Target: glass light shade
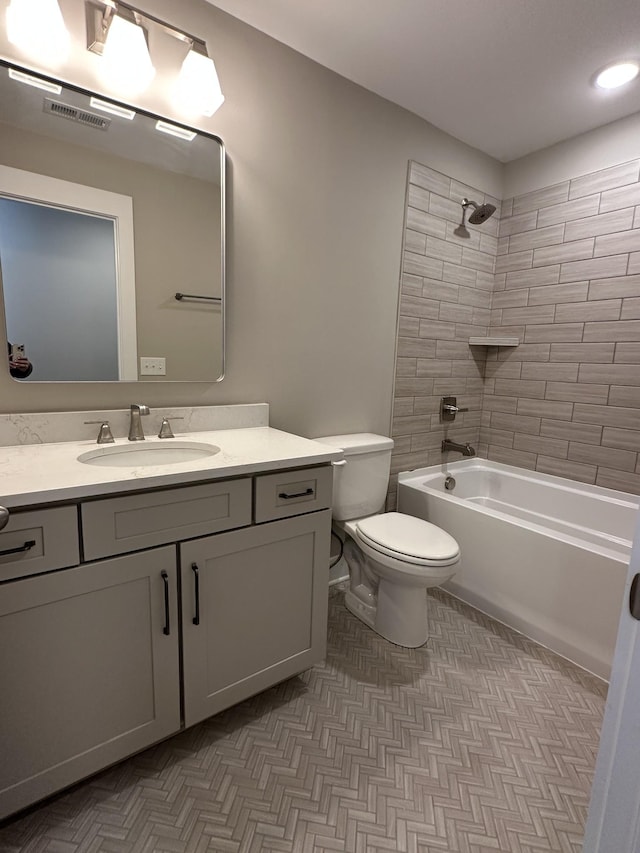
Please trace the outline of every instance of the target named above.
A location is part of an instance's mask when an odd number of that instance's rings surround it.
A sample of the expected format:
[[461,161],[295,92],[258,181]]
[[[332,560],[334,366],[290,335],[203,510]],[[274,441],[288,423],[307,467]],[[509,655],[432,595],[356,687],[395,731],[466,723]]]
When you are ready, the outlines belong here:
[[610,66],[601,71],[597,76],[595,82],[597,87],[607,89],[617,88],[633,80],[638,74],[640,70],[640,66],[635,62],[622,62]]
[[70,47],[70,36],[63,19],[57,0],[12,0],[6,12],[7,34],[9,41],[23,52],[46,66],[59,66],[67,59]]
[[110,24],[105,43],[102,58],[102,74],[105,81],[113,88],[131,95],[138,94],[146,89],[155,75],[155,69],[151,60],[144,33],[141,27],[116,14]]
[[186,114],[212,116],[224,101],[218,77],[213,60],[207,56],[191,49],[184,60],[174,91],[174,99],[179,109]]

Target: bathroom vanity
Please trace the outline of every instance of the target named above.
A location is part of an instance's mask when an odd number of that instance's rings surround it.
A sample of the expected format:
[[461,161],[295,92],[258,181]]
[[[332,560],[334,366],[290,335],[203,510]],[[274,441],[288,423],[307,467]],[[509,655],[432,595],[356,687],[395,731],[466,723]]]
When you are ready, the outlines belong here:
[[[10,510],[9,523],[0,533],[0,817],[8,815],[115,762],[303,670],[325,657],[332,461],[340,457],[335,449],[263,426],[184,433],[179,438],[221,449],[199,461],[129,467],[81,463],[77,458],[97,446],[89,440],[0,447],[3,490],[0,499]],[[151,450],[162,440],[155,438],[144,443]],[[128,447],[126,438],[116,438],[116,446]]]

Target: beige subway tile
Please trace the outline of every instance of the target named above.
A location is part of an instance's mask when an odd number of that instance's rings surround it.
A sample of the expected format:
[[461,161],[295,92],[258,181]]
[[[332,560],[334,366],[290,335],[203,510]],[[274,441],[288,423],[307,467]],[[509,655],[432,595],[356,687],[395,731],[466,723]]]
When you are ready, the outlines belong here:
[[640,297],[628,298],[623,300],[621,314],[620,316],[622,320],[640,319]]
[[609,363],[607,364],[585,364],[580,366],[579,375],[579,381],[586,383],[604,383],[614,385],[621,385],[640,386],[640,370],[637,365],[616,363]]
[[[640,388],[636,385],[612,385],[610,390],[609,399],[609,405],[613,406],[632,407],[640,408]],[[640,411],[638,414],[638,428],[640,428]]]
[[468,342],[469,337],[474,336],[486,336],[487,332],[487,327],[479,324],[474,324],[456,323],[455,335],[455,339],[460,340],[465,340]]
[[533,267],[546,266],[554,264],[590,258],[593,256],[594,246],[594,238],[590,238],[572,242],[566,242],[560,245],[540,248],[534,250],[533,257]]
[[412,293],[409,295],[419,295],[425,298],[446,302],[457,303],[459,292],[459,286],[442,281],[427,278],[425,279],[420,279],[423,283],[421,292],[418,294]]
[[490,460],[513,466],[524,468],[531,470],[535,470],[536,454],[520,451],[496,445],[489,445],[488,456]]
[[451,340],[438,340],[436,343],[436,357],[440,359],[456,359],[471,360],[471,355],[468,343]]
[[497,240],[497,250],[496,254],[499,255],[507,254],[509,250],[509,237],[502,237]]
[[638,452],[640,449],[640,422],[639,429],[632,430],[628,429],[621,429],[613,427],[604,427],[602,434],[601,445]]
[[413,184],[409,184],[407,202],[407,206],[419,210],[428,211],[430,194],[429,191],[417,186]]
[[506,255],[502,255],[496,259],[495,266],[495,273],[501,273],[516,270],[527,269],[532,266],[533,256],[533,250],[518,252],[511,252]]
[[521,379],[522,362],[487,361],[484,366],[484,373],[485,379]]
[[463,198],[468,198],[476,200],[479,203],[483,203],[484,194],[478,189],[453,178],[451,180],[450,192],[449,194],[450,198],[461,204]]
[[422,234],[442,239],[446,238],[446,223],[442,220],[424,211],[408,206],[406,227]]
[[419,334],[419,319],[414,317],[407,317],[401,315],[399,319],[399,332],[398,330],[399,337],[417,337]]
[[615,347],[615,343],[600,343],[596,344],[576,343],[555,343],[551,345],[549,357],[551,361],[566,362],[575,362],[579,363],[590,362],[600,363],[613,361]]
[[431,450],[440,450],[442,440],[444,436],[444,427],[442,424],[440,428],[432,432],[422,433],[411,436],[411,451],[415,452]]
[[628,274],[631,275],[640,273],[640,252],[635,252],[630,255],[629,260],[627,271]]
[[569,262],[561,265],[559,282],[564,282],[589,279],[590,280],[625,275],[628,259],[626,255],[615,255],[595,259]]
[[448,198],[451,186],[451,179],[443,174],[414,161],[410,162],[409,182],[424,189],[430,190]]
[[515,433],[524,433],[537,435],[540,431],[541,418],[513,414],[497,411],[493,411],[491,417],[491,427],[494,428],[513,431]]
[[506,280],[505,285],[507,290],[514,289],[552,285],[558,283],[560,275],[560,265],[553,266],[534,268],[527,270],[514,271],[506,273]]
[[422,294],[423,283],[424,279],[420,277],[406,273],[402,275],[401,284],[401,290],[403,294],[420,297]]
[[493,274],[493,292],[501,291],[505,289],[506,285],[506,274]]
[[448,323],[437,320],[420,319],[419,335],[423,338],[438,339],[455,339],[455,325],[452,323]]
[[442,279],[443,275],[443,261],[431,258],[409,251],[404,251],[404,259],[403,272],[419,276],[438,279]]
[[584,329],[584,342],[599,342],[640,341],[640,320],[621,320],[612,322],[600,322],[586,323]]
[[425,458],[423,453],[399,453],[392,457],[390,473],[393,475],[401,472],[414,470],[425,466]]
[[526,329],[526,326],[512,326],[500,323],[502,324],[491,325],[487,334],[491,336],[497,335],[498,336],[514,337],[521,341],[523,340]]
[[490,323],[491,311],[488,309],[477,307],[473,307],[473,316],[472,321],[474,325],[487,327]]
[[615,320],[620,317],[622,302],[620,299],[605,300],[559,305],[556,307],[555,318],[556,323],[571,322],[585,322],[594,321]]
[[395,418],[413,416],[414,414],[414,397],[404,397],[402,398],[395,398],[393,408],[393,417]]
[[428,378],[406,377],[396,377],[394,393],[395,397],[419,396],[423,397],[433,394],[433,380]]
[[[585,282],[576,282],[568,284],[536,287],[529,290],[528,305],[558,304],[563,303],[571,303],[580,302],[586,300],[588,291],[589,284],[586,280]],[[519,291],[512,291],[518,294]]]
[[640,169],[638,159],[622,164],[613,166],[572,179],[570,184],[569,197],[571,199],[582,197],[594,193],[610,190],[637,182]]
[[606,404],[608,399],[609,391],[609,386],[601,384],[558,382],[551,381],[547,383],[545,398],[549,400],[554,400],[567,401],[577,403]]
[[[508,199],[503,199],[501,203],[501,218],[508,217],[513,214],[513,205],[514,199],[510,198]],[[537,208],[537,205],[534,205],[534,208]]]
[[402,436],[397,438],[394,442],[392,453],[392,457],[398,455],[402,453],[406,453],[411,451],[411,436]]
[[417,359],[415,358],[398,356],[396,363],[396,375],[405,377],[408,376],[415,376],[417,368]]
[[593,300],[632,297],[640,295],[640,274],[636,275],[625,275],[604,279],[590,283],[588,299]]
[[482,432],[482,440],[489,444],[505,447],[513,447],[514,434],[512,431],[493,429],[489,427]]
[[409,296],[403,294],[400,301],[400,313],[404,316],[432,319],[437,319],[441,305],[439,301],[432,299],[426,299],[421,297]]
[[456,323],[473,323],[473,310],[472,306],[442,302],[440,305],[440,311],[438,319]]
[[500,396],[498,397],[493,394],[485,393],[483,400],[483,409],[490,413],[497,412],[501,412],[507,414],[515,414],[516,412],[518,399],[515,397],[506,397]]
[[623,472],[604,467],[599,467],[596,479],[596,485],[625,492],[632,494],[640,494],[640,473],[633,473]]
[[585,483],[594,484],[597,471],[596,465],[588,465],[556,458],[538,455],[536,465],[536,471]]
[[443,240],[431,236],[427,236],[426,241],[426,250],[425,254],[432,258],[456,264],[460,264],[462,257],[463,251],[461,247]]
[[600,195],[592,195],[583,198],[546,207],[539,210],[537,223],[538,227],[543,227],[560,223],[565,223],[574,220],[597,214],[599,205]]
[[616,233],[631,228],[633,224],[634,207],[628,208],[573,221],[566,224],[564,238],[567,242],[589,237],[594,237],[604,234]]
[[584,326],[580,323],[556,323],[547,325],[535,325],[527,327],[525,334],[525,343],[547,342],[551,343],[558,342],[568,343],[577,342],[582,340]]
[[545,382],[536,380],[518,380],[496,379],[495,388],[495,393],[499,395],[525,397],[543,399],[545,396]]
[[497,276],[492,272],[488,272],[483,270],[477,270],[476,287],[480,289],[493,292],[496,286],[496,279],[501,279],[501,274]]
[[611,190],[602,193],[601,198],[599,212],[604,213],[614,210],[622,209],[640,204],[640,184],[636,183],[629,186]]
[[608,255],[614,255],[640,251],[640,229],[638,230],[632,230],[620,233],[601,236],[595,239],[594,257],[598,257]]
[[513,445],[514,449],[531,452],[537,454],[544,454],[551,457],[558,458],[567,458],[569,442],[564,440],[538,436],[522,435],[516,434],[514,440]]
[[639,205],[635,207],[635,211],[633,225],[634,228],[639,228],[640,226],[640,205]]
[[613,448],[574,442],[569,442],[568,458],[574,461],[593,464],[621,471],[634,471],[636,462],[636,453],[629,451]]
[[522,232],[532,230],[536,228],[537,220],[537,209],[523,214],[509,217],[503,217],[500,221],[498,235],[501,238]]
[[434,358],[436,353],[435,341],[430,341],[423,338],[398,338],[398,358]]
[[640,365],[640,342],[628,343],[615,343],[615,351],[614,362],[627,363]]
[[481,231],[480,236],[480,250],[495,257],[498,253],[498,242],[497,238]]
[[[432,393],[424,396],[416,396],[414,400],[414,410],[417,415],[426,415],[430,416],[435,414],[439,414],[441,402],[440,398],[441,395]],[[431,421],[429,420],[428,428],[431,429]]]
[[470,379],[482,379],[483,374],[481,365],[478,365],[474,360],[468,359],[466,360],[459,359],[451,361],[451,375],[455,377],[466,377]]
[[393,419],[392,426],[392,437],[399,436],[416,434],[422,432],[427,432],[429,427],[427,418],[418,416],[411,416],[407,417],[398,417]]
[[442,270],[442,276],[440,276],[445,282],[470,287],[476,286],[477,275],[476,271],[456,264],[444,262]]
[[467,287],[460,285],[459,288],[459,303],[462,304],[480,308],[489,309],[491,305],[491,293],[488,291]]
[[461,220],[461,205],[454,201],[432,192],[429,201],[429,213],[440,218],[454,223],[459,224]]
[[564,223],[550,226],[512,235],[509,239],[508,252],[516,252],[550,246],[563,243],[565,227]]
[[578,422],[597,424],[604,426],[612,426],[625,429],[638,429],[638,410],[634,408],[627,408],[603,405],[596,405],[576,403],[574,407],[573,421]]
[[575,382],[578,377],[578,364],[567,363],[563,362],[527,362],[522,365],[521,379],[533,379],[551,381],[558,381]]
[[519,196],[513,199],[512,206],[513,214],[518,214],[561,203],[568,200],[570,183],[568,180],[560,183],[527,193]]
[[524,307],[506,308],[502,310],[502,322],[510,325],[517,324],[545,324],[554,323],[555,309],[555,305],[538,305]]
[[497,308],[493,308],[491,311],[490,326],[498,326],[502,324],[502,309]]
[[462,258],[461,262],[462,266],[478,271],[478,270],[493,273],[495,264],[495,257],[484,252],[477,251],[471,248],[462,248]]
[[509,290],[500,291],[494,294],[491,304],[494,309],[510,307],[521,307],[527,305],[529,293],[529,289],[520,289],[518,290]]
[[596,424],[589,424],[579,423],[569,420],[543,419],[541,423],[540,434],[552,438],[563,439],[588,444],[600,444],[603,431],[602,427]]
[[552,418],[560,420],[571,420],[574,405],[570,402],[535,399],[520,398],[518,401],[516,414],[520,415],[543,418]]
[[517,347],[511,348],[498,348],[498,361],[520,361],[524,362],[528,361],[539,362],[548,361],[551,347],[550,343],[542,343],[538,344],[521,344]]
[[420,254],[425,254],[426,248],[426,236],[418,232],[407,229],[405,232],[405,242],[404,244],[405,250]]
[[452,364],[451,360],[441,360],[433,358],[425,359],[417,358],[417,376],[422,377],[446,377],[451,376],[452,370]]

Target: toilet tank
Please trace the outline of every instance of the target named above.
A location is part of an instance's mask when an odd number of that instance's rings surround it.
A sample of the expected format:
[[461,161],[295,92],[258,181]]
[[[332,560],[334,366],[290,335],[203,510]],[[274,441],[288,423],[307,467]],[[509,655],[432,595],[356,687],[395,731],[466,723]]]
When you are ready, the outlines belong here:
[[347,520],[359,518],[377,513],[383,508],[388,487],[393,439],[369,433],[324,436],[315,440],[343,450],[345,460],[345,464],[338,462],[334,468],[333,491],[333,517],[338,520]]

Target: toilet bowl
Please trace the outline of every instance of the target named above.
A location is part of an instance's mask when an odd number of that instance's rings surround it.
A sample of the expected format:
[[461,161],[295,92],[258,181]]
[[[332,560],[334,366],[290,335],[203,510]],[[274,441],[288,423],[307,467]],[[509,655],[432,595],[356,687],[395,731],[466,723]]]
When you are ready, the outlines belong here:
[[459,545],[449,534],[429,522],[397,512],[380,513],[386,494],[393,440],[372,434],[356,434],[324,437],[317,440],[343,449],[345,459],[335,466],[333,503],[334,525],[344,544],[344,556],[349,568],[349,588],[345,596],[345,605],[354,614],[380,635],[400,646],[417,647],[426,643],[429,634],[426,590],[450,579],[460,558]]

